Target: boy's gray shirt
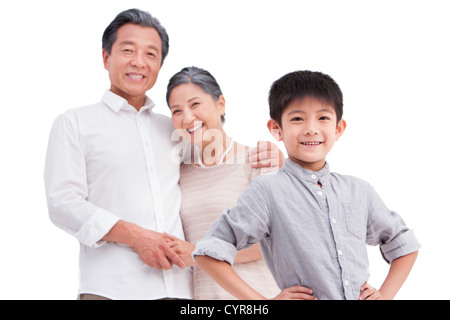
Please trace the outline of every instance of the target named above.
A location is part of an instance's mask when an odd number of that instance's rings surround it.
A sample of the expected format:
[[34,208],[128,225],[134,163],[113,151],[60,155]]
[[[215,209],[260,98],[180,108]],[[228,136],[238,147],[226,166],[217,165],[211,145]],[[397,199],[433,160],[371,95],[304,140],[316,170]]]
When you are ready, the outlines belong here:
[[280,289],[299,285],[311,288],[318,299],[357,299],[360,294],[360,288],[369,278],[369,264],[366,245],[379,245],[383,258],[389,263],[400,257],[418,250],[420,246],[412,231],[408,229],[400,216],[387,208],[375,191],[367,182],[354,177],[330,173],[328,164],[319,172],[309,171],[287,158],[285,164],[276,174],[261,176],[254,179],[233,208],[225,211],[217,220],[203,239],[198,242],[193,255],[207,255],[219,260],[226,261],[232,265],[237,251],[259,242],[264,258]]

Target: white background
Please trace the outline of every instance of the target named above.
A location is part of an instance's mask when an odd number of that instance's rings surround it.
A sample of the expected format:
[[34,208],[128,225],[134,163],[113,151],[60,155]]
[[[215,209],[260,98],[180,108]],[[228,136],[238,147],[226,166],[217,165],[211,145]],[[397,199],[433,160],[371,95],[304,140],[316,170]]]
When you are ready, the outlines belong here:
[[[273,140],[265,127],[268,117],[267,93],[272,82],[288,72],[303,69],[319,71],[329,74],[337,81],[344,93],[344,117],[347,121],[347,131],[328,157],[332,170],[366,179],[374,186],[390,208],[400,213],[409,227],[413,229],[423,246],[411,275],[398,295],[397,299],[449,299],[449,252],[447,242],[449,231],[448,183],[449,179],[450,54],[449,37],[450,24],[448,0],[406,1],[264,1],[260,0],[190,1],[147,0],[143,1],[23,1],[17,0],[0,2],[0,69],[2,81],[0,88],[0,137],[1,141],[0,174],[0,299],[75,299],[78,280],[78,242],[54,226],[48,218],[43,182],[44,159],[50,127],[57,115],[71,108],[98,102],[110,83],[101,61],[101,39],[103,31],[119,12],[134,7],[149,11],[162,22],[170,36],[170,52],[156,85],[148,94],[158,104],[156,111],[169,115],[165,100],[165,89],[169,78],[183,67],[194,65],[207,69],[216,77],[227,100],[226,132],[240,142],[252,146],[259,140]],[[371,284],[381,285],[388,269],[377,248],[369,248],[371,264]]]

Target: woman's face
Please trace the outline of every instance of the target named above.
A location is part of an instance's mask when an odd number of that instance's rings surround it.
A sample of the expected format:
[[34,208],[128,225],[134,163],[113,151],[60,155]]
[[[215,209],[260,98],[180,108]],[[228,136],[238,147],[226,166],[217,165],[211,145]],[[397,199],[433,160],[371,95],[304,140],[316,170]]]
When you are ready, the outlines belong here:
[[225,100],[223,96],[220,96],[219,100],[215,101],[211,95],[207,93],[200,87],[191,83],[186,84],[182,84],[174,88],[171,93],[169,99],[169,105],[172,115],[172,122],[174,127],[183,139],[202,148],[211,143],[211,139],[216,140],[218,134],[225,138],[225,134],[223,130],[221,117],[225,111]]

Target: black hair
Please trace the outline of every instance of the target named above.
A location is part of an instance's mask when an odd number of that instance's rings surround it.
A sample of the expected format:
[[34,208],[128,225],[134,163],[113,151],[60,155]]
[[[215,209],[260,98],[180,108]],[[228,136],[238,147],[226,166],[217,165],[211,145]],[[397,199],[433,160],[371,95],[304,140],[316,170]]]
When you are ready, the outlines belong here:
[[297,100],[302,101],[303,98],[310,97],[323,101],[333,107],[336,113],[338,123],[342,119],[343,111],[343,95],[337,83],[329,76],[320,72],[304,71],[297,71],[285,75],[273,83],[269,95],[270,117],[277,122],[281,128],[281,118],[284,111],[293,101]]
[[164,27],[160,24],[159,20],[153,17],[150,13],[136,9],[130,9],[120,13],[116,17],[105,30],[102,39],[102,48],[109,54],[111,54],[112,45],[116,41],[118,29],[124,25],[129,23],[145,27],[150,27],[155,29],[158,33],[161,39],[162,43],[162,53],[161,66],[165,59],[168,54],[169,48],[169,38],[167,33]]

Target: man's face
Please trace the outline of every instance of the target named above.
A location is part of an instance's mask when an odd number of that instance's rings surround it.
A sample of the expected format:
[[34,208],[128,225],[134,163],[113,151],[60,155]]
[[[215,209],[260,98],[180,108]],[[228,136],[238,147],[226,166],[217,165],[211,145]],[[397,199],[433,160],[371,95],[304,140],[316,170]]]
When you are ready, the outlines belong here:
[[154,28],[144,27],[133,24],[126,24],[119,28],[117,32],[117,37],[112,47],[110,55],[103,49],[103,59],[105,69],[109,71],[109,75],[111,83],[111,91],[126,99],[134,107],[139,108],[144,104],[146,92],[153,87],[156,81],[162,65],[162,42],[157,32]]

